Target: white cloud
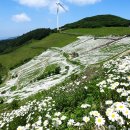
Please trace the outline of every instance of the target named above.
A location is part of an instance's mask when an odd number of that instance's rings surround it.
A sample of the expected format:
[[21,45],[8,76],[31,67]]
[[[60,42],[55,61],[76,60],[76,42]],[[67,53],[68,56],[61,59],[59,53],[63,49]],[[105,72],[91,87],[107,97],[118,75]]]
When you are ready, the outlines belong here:
[[79,5],[83,5],[90,4],[94,4],[101,1],[102,0],[66,0],[69,2]]
[[[56,3],[59,1],[61,0],[59,0],[15,0],[19,2],[19,4],[24,5],[30,7],[41,8],[45,7],[49,9],[51,11],[49,12],[56,13],[56,7],[57,7]],[[65,1],[63,2],[68,2],[74,4],[81,5],[92,4],[96,4],[94,3],[99,2],[103,0],[64,0]],[[62,8],[60,8],[60,12],[64,12]],[[68,5],[67,7],[64,3],[64,7],[68,9]],[[60,1],[64,1],[62,0]]]
[[[16,0],[22,5],[24,5],[30,7],[41,8],[45,7],[49,9],[51,13],[56,13],[57,7],[56,2],[57,4],[58,0]],[[65,11],[61,8],[60,7],[60,12],[64,12]],[[63,6],[67,9],[69,8],[65,5]]]
[[20,4],[32,7],[44,7],[48,5],[50,0],[19,0],[19,2]]
[[26,15],[28,14],[22,13],[18,14],[12,16],[12,20],[16,22],[27,22],[31,21],[31,18],[28,16]]

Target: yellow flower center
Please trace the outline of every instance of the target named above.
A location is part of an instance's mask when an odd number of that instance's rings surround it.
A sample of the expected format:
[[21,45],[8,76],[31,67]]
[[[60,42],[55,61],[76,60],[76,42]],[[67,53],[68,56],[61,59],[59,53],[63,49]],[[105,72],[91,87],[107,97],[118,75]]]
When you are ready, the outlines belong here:
[[90,119],[86,118],[86,122],[90,121],[88,120]]
[[100,119],[98,119],[98,121],[100,124],[102,120]]
[[123,109],[125,107],[121,105],[121,106],[118,107],[121,109]]
[[112,114],[112,118],[115,118],[115,114]]

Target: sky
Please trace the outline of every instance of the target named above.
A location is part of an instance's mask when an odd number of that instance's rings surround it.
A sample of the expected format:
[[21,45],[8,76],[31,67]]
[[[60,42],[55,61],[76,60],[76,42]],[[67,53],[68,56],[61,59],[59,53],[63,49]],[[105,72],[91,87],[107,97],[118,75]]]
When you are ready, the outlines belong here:
[[[56,28],[56,4],[58,0],[0,0],[0,39],[8,38],[18,36],[37,28]],[[79,20],[86,17],[103,14],[110,14],[119,16],[128,19],[130,19],[130,13],[129,15],[130,9],[130,0],[60,0],[60,3],[68,10],[66,11],[65,11],[61,8],[60,7],[59,22],[60,26]]]

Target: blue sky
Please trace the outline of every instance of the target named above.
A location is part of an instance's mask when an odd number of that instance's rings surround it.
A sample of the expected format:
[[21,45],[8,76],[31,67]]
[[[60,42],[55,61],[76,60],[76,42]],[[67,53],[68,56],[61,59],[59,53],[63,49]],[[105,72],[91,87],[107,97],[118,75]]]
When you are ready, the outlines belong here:
[[[56,26],[56,4],[55,4],[57,0],[1,0],[0,3],[0,38],[6,38],[20,35],[34,29],[39,28],[55,28]],[[63,10],[61,10],[60,17],[60,25],[65,25],[63,24],[69,23],[82,19],[82,18],[96,15],[101,14],[111,14],[120,16],[127,19],[130,19],[129,11],[130,5],[130,0],[61,0],[61,2],[68,10],[67,12],[63,12]]]

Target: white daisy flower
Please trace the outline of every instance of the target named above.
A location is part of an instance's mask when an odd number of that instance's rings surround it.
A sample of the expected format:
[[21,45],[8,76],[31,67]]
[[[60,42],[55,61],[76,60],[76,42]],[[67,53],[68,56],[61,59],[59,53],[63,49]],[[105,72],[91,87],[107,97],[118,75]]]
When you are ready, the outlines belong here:
[[60,112],[57,112],[53,115],[58,117],[62,114]]
[[91,110],[90,115],[96,117],[100,116],[100,113],[97,111],[92,111]]
[[59,119],[64,120],[68,117],[64,116],[63,116]]
[[130,115],[130,110],[127,108],[122,111],[122,112],[124,116],[129,117]]
[[106,101],[105,102],[106,105],[110,105],[114,102],[112,100],[108,100]]
[[120,93],[125,90],[123,88],[119,88],[116,90],[119,94]]
[[105,123],[105,119],[100,116],[98,117],[96,117],[95,122],[96,125],[99,126],[103,126]]
[[68,126],[70,126],[74,125],[75,121],[72,119],[70,119],[67,123]]
[[84,116],[83,119],[84,122],[87,123],[90,121],[90,118],[86,116]]
[[126,108],[126,106],[122,103],[117,103],[116,108],[117,111],[123,112]]
[[87,108],[92,106],[88,104],[87,104],[83,104],[82,103],[81,108]]
[[113,113],[109,113],[108,117],[110,121],[111,119],[112,122],[117,121],[117,120],[119,116],[117,113],[118,112],[111,112]]
[[124,120],[121,116],[119,116],[117,122],[118,120],[119,125],[122,125],[120,126],[124,125],[125,121]]
[[127,99],[128,102],[130,102],[130,96],[128,96]]
[[49,123],[48,119],[47,121],[46,119],[43,123],[44,127],[48,127],[47,126]]
[[24,130],[26,129],[22,126],[18,126],[17,130]]

